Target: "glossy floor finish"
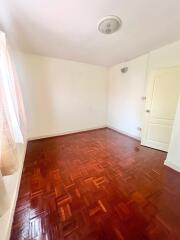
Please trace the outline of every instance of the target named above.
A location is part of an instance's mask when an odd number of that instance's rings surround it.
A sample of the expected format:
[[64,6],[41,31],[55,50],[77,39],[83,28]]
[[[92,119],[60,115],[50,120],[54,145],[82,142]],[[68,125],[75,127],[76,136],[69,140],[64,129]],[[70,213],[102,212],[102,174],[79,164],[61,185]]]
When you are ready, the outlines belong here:
[[166,155],[165,153],[144,147],[139,146],[139,142],[109,129],[103,129],[94,131],[70,135],[29,142],[24,167],[12,231],[11,240],[31,239],[50,240],[137,240],[149,239],[158,240],[180,239],[180,175],[173,171],[163,165]]

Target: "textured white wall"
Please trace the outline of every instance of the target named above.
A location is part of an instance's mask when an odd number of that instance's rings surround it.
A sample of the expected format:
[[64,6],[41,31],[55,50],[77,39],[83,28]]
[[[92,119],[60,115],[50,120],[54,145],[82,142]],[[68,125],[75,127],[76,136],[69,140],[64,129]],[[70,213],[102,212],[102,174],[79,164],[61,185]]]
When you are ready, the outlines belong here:
[[106,125],[107,109],[107,69],[104,67],[69,61],[27,54],[20,54],[18,57],[18,61],[23,62],[23,65],[17,63],[18,69],[21,76],[21,81],[25,102],[26,109],[28,117],[28,138],[35,138],[55,135],[89,129],[102,127]]

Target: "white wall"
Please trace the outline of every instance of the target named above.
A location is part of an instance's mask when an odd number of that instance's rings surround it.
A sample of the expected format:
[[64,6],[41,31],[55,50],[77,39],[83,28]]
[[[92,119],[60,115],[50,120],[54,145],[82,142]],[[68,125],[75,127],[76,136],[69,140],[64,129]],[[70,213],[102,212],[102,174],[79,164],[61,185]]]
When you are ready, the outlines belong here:
[[[139,139],[141,134],[137,127],[142,127],[143,121],[144,106],[145,102],[141,98],[146,95],[146,88],[150,72],[158,68],[172,66],[180,64],[180,41],[155,50],[150,53],[129,61],[112,67],[108,69],[103,67],[51,58],[28,54],[19,54],[20,61],[24,62],[24,66],[18,64],[19,72],[21,76],[24,95],[28,118],[28,134],[29,138],[35,138],[56,135],[105,126],[107,124],[111,127]],[[128,66],[129,70],[126,74],[122,74],[120,70],[123,66]]]
[[[145,95],[146,77],[146,69],[147,65],[148,55],[143,56],[135,59],[131,61],[125,63],[119,64],[110,68],[109,75],[108,103],[108,125],[113,128],[125,133],[131,136],[138,138],[140,137],[140,131],[136,128],[141,127],[142,123],[142,118],[144,102],[141,98]],[[121,73],[121,67],[128,67],[127,73]]]
[[[108,125],[113,128],[132,136],[139,138],[141,134],[137,129],[137,127],[143,127],[143,115],[145,107],[145,102],[141,101],[141,97],[146,95],[146,90],[149,79],[153,70],[173,66],[180,65],[180,41],[171,44],[163,47],[153,51],[148,54],[135,59],[125,63],[119,64],[110,68],[109,73],[108,105]],[[125,66],[129,67],[129,71],[123,75],[120,70],[120,69]]]
[[180,41],[174,43],[163,47],[158,49],[151,52],[150,51],[150,55],[148,67],[148,72],[149,72],[155,69],[174,66],[180,65]]
[[34,138],[57,135],[65,133],[102,127],[106,125],[107,109],[107,69],[104,67],[69,61],[27,54],[20,54],[18,57],[18,61],[23,62],[23,66],[17,63],[22,82],[23,91],[28,119],[28,138]]
[[165,162],[165,166],[166,165],[170,167],[179,172],[180,172],[180,98],[179,101],[176,113],[174,124],[172,132],[172,135],[169,147],[167,158]]

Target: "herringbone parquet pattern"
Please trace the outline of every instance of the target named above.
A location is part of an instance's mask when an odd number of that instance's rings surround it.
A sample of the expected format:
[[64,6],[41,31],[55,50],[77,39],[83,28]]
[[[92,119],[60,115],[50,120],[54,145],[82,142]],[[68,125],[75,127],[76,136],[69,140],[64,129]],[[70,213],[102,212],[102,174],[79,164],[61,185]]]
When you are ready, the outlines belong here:
[[130,138],[117,133],[109,129],[100,130],[52,138],[29,142],[25,161],[18,200],[16,208],[11,237],[11,240],[33,239],[48,240],[139,240],[147,239],[160,240],[173,240],[180,239],[180,176],[163,165],[166,155],[165,153],[151,149],[139,146],[139,142]]

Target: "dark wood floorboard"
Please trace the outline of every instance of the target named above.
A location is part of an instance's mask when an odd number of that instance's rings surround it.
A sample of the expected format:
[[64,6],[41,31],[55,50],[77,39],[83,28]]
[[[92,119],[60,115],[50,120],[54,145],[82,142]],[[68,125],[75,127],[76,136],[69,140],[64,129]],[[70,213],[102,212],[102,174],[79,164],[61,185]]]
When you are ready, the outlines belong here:
[[180,239],[180,175],[166,167],[162,165],[167,155],[163,152],[140,146],[139,142],[109,129],[103,129],[94,131],[34,141],[29,142],[26,155],[19,193],[12,230],[11,240],[33,239],[48,240],[143,240],[147,239],[160,240],[175,240]]

